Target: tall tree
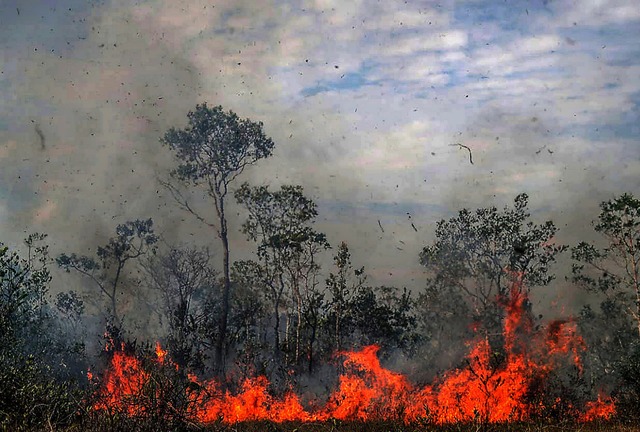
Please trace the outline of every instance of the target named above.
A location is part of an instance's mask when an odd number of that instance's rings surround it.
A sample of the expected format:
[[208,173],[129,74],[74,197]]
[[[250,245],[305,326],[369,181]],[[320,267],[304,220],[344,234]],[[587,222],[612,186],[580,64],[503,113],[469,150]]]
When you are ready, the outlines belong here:
[[624,311],[634,324],[640,338],[640,201],[631,194],[626,193],[611,200],[601,203],[601,212],[593,229],[604,236],[606,244],[603,248],[599,248],[592,244],[586,242],[582,242],[572,249],[572,258],[576,261],[572,267],[574,282],[588,290],[606,295],[608,304],[619,304]]
[[484,324],[488,331],[499,327],[502,316],[501,302],[507,298],[514,278],[521,279],[525,288],[547,285],[554,277],[549,267],[566,247],[555,243],[554,239],[557,229],[551,220],[538,225],[529,220],[530,215],[527,209],[528,197],[525,193],[515,197],[513,208],[505,207],[502,211],[495,207],[483,208],[473,211],[461,209],[456,217],[438,222],[436,230],[436,241],[422,250],[419,259],[429,272],[428,289],[452,292],[451,298],[461,295],[476,320]]
[[160,141],[171,148],[179,161],[178,167],[170,173],[173,179],[201,189],[214,201],[215,218],[208,217],[196,208],[176,184],[170,181],[163,182],[164,186],[169,190],[179,206],[193,215],[201,222],[214,229],[222,244],[223,250],[223,270],[224,280],[218,336],[215,349],[215,365],[220,376],[224,371],[224,349],[227,333],[231,289],[229,247],[226,205],[230,186],[246,167],[271,155],[274,145],[273,141],[264,134],[262,123],[240,118],[232,111],[225,112],[221,106],[209,108],[206,103],[196,106],[195,111],[188,112],[188,126],[183,129],[171,128]]
[[273,304],[275,347],[276,356],[280,351],[280,310],[284,293],[288,290],[295,306],[295,334],[293,348],[293,363],[299,362],[302,346],[301,339],[305,294],[304,290],[315,288],[314,278],[319,268],[314,258],[320,250],[329,247],[324,234],[314,231],[310,225],[317,215],[316,204],[310,199],[304,196],[302,187],[286,185],[276,192],[270,192],[267,186],[252,187],[245,183],[235,192],[236,199],[248,209],[248,219],[243,225],[243,230],[249,239],[258,243],[257,253],[259,260],[257,271],[261,276],[262,282],[268,289]]
[[57,265],[69,273],[72,269],[90,279],[104,296],[109,300],[108,317],[110,323],[118,328],[122,324],[118,306],[119,290],[125,278],[125,269],[130,261],[135,260],[155,250],[155,244],[158,239],[153,230],[153,219],[129,221],[116,227],[116,235],[110,239],[106,245],[98,247],[95,257],[74,254],[68,255],[63,253],[56,258]]

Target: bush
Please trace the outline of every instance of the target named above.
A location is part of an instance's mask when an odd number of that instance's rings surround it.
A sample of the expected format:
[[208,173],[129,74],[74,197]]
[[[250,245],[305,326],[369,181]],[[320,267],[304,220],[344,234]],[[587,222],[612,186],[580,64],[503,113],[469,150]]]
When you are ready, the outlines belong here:
[[81,409],[82,391],[71,381],[61,381],[51,378],[54,374],[50,367],[44,366],[41,361],[32,355],[25,356],[17,353],[13,356],[3,352],[0,356],[0,430],[29,430],[47,425],[68,425],[76,421]]

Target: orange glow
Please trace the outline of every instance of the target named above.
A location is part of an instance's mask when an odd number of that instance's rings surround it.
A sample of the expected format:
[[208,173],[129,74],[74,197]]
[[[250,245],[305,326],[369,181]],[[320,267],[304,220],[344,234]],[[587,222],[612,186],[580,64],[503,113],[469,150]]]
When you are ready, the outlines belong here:
[[609,398],[603,398],[599,395],[597,400],[593,401],[587,402],[586,406],[586,410],[584,414],[580,417],[580,421],[585,422],[589,422],[594,421],[600,419],[609,419],[614,415],[616,411],[614,402]]
[[[536,331],[527,310],[528,298],[517,282],[505,304],[506,316],[503,329],[504,351],[497,356],[486,338],[480,338],[472,344],[463,367],[449,371],[431,385],[415,386],[403,375],[384,368],[380,363],[377,346],[367,346],[358,351],[340,353],[346,372],[339,377],[338,385],[324,402],[319,398],[312,399],[313,408],[305,408],[299,396],[291,390],[279,397],[272,395],[268,378],[261,376],[245,380],[236,392],[222,391],[215,381],[200,381],[195,375],[186,374],[193,385],[187,391],[193,408],[190,412],[193,420],[203,423],[217,422],[232,423],[256,420],[267,420],[275,422],[293,421],[358,420],[395,420],[407,423],[426,421],[437,424],[468,422],[498,423],[527,420],[545,408],[529,400],[534,383],[544,381],[550,372],[568,361],[581,373],[582,365],[580,355],[586,348],[584,341],[577,333],[576,323],[570,320],[554,321],[543,331]],[[121,351],[114,351],[110,367],[104,374],[95,409],[109,409],[115,407],[130,415],[144,414],[143,404],[136,402],[135,396],[139,395],[149,376],[138,359]],[[584,422],[609,418],[616,412],[613,400],[599,397],[597,401],[589,402],[583,414],[576,414],[576,419]],[[158,343],[156,349],[156,362],[175,366]]]
[[106,371],[102,380],[102,386],[99,391],[99,395],[98,402],[94,405],[94,409],[117,410],[123,411],[130,415],[141,415],[144,411],[144,407],[138,403],[138,397],[141,393],[143,387],[148,380],[149,375],[142,367],[140,360],[133,356],[128,355],[122,350],[114,352],[110,364],[110,368]]
[[241,391],[235,395],[228,393],[221,394],[217,389],[215,382],[204,383],[209,395],[205,400],[199,401],[196,417],[200,422],[207,423],[221,420],[227,423],[234,423],[253,420],[267,420],[279,422],[298,420],[307,421],[311,419],[302,406],[298,397],[290,391],[280,400],[270,395],[267,388],[269,383],[266,377],[262,376],[252,379],[245,380],[241,387]]
[[162,348],[159,342],[156,342],[155,353],[159,363],[164,365],[165,358],[167,355],[167,351]]

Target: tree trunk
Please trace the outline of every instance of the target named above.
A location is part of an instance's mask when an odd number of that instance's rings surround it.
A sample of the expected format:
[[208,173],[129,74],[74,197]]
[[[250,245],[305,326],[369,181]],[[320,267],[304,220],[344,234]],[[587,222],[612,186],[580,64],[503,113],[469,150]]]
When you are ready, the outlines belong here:
[[111,304],[112,309],[111,314],[114,321],[112,324],[120,328],[119,316],[117,312],[117,290],[119,282],[120,277],[124,266],[124,261],[120,260],[117,267],[116,274],[113,281],[111,296],[111,300],[112,306]]
[[280,327],[280,318],[279,314],[280,298],[280,294],[275,295],[274,308],[274,358],[279,360],[280,354],[280,333],[279,335]]
[[231,287],[230,274],[229,249],[228,235],[224,213],[225,212],[221,212],[220,218],[221,225],[220,236],[223,247],[223,260],[224,282],[222,297],[222,305],[219,323],[219,329],[215,349],[215,367],[218,378],[224,378],[225,367],[224,362],[224,351],[226,339],[227,327],[230,304],[230,291]]
[[301,335],[302,323],[302,297],[300,292],[299,281],[297,275],[294,279],[295,292],[297,308],[296,312],[297,314],[296,330],[295,351],[294,363],[297,365],[300,359]]
[[311,327],[311,333],[309,341],[308,350],[308,370],[309,374],[313,374],[313,366],[314,358],[313,345],[315,341],[316,337],[316,330],[317,324],[314,319],[314,323]]

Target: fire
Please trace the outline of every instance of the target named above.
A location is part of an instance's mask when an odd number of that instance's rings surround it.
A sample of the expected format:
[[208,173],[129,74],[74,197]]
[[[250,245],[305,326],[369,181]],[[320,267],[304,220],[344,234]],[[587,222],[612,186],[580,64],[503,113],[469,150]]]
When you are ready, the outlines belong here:
[[212,381],[205,384],[210,396],[201,401],[196,413],[196,417],[200,422],[207,423],[221,420],[227,423],[234,423],[255,420],[268,420],[276,422],[292,421],[297,420],[306,421],[311,420],[311,416],[305,411],[298,397],[290,391],[280,401],[269,394],[268,387],[269,383],[266,377],[261,376],[254,379],[246,379],[241,387],[241,391],[235,395],[228,392],[223,394],[217,391],[216,383]]
[[159,342],[156,342],[155,353],[159,363],[164,364],[166,356],[167,356],[167,351],[162,348]]
[[377,356],[378,346],[368,346],[357,352],[344,352],[344,366],[353,372],[340,376],[338,389],[332,394],[328,402],[319,415],[320,419],[332,418],[343,420],[360,420],[364,421],[376,418],[382,418],[386,419],[397,416],[407,404],[407,398],[414,390],[405,377],[382,367]]
[[[426,421],[439,424],[466,422],[498,423],[527,420],[546,407],[531,402],[529,398],[535,383],[543,379],[559,365],[569,360],[581,374],[582,366],[580,353],[586,349],[584,341],[577,333],[577,325],[569,320],[552,322],[544,332],[533,332],[533,321],[526,312],[527,296],[515,283],[505,307],[506,315],[503,328],[504,350],[498,362],[487,339],[480,338],[472,344],[464,367],[450,371],[429,386],[415,386],[403,375],[384,368],[377,357],[379,346],[368,346],[359,351],[341,353],[346,372],[339,377],[338,385],[325,402],[314,400],[314,409],[305,409],[300,397],[290,390],[278,398],[269,391],[270,383],[264,375],[245,380],[236,392],[222,391],[215,381],[200,381],[193,374],[186,375],[193,385],[185,390],[192,407],[189,413],[193,420],[203,423],[217,422],[232,423],[256,420],[267,420],[275,422],[296,421],[322,421],[330,419],[367,421],[376,420],[395,420],[407,423]],[[144,414],[144,405],[135,403],[149,377],[139,360],[121,351],[114,351],[110,368],[105,372],[95,410],[118,408],[128,415]],[[597,401],[589,402],[582,414],[576,412],[576,418],[581,421],[610,418],[616,411],[613,400],[599,397]],[[167,352],[156,344],[156,363],[177,368],[167,357]]]
[[587,402],[586,406],[586,410],[582,416],[580,417],[580,421],[585,422],[589,422],[594,421],[600,419],[608,419],[612,417],[615,413],[615,406],[613,402],[610,398],[603,398],[600,394],[597,400],[593,401]]
[[[98,392],[98,401],[94,404],[94,409],[111,411],[114,407],[132,416],[139,415],[144,412],[144,407],[137,403],[140,395],[145,384],[149,379],[149,375],[142,366],[141,361],[134,356],[126,354],[123,349],[112,352],[114,353],[110,363],[110,368],[106,371],[102,380],[102,386]],[[89,379],[93,379],[93,374],[89,375]]]

